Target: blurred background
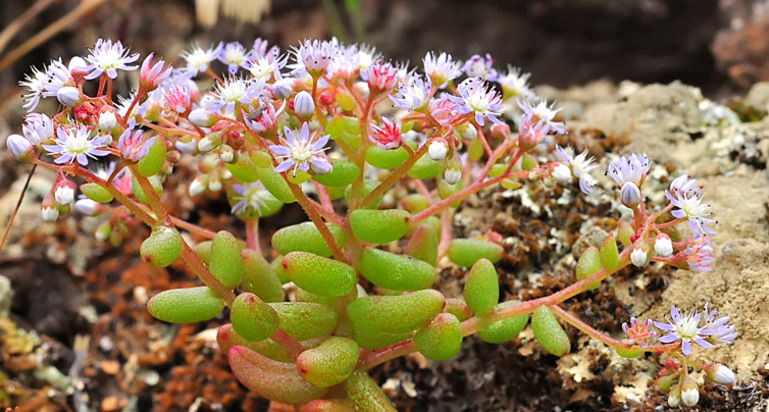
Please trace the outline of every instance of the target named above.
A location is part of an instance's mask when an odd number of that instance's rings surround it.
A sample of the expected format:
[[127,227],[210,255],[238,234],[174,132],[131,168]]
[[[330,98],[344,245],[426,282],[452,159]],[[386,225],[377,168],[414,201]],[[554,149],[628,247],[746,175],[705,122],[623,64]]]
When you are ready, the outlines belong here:
[[[474,54],[491,53],[500,69],[512,64],[532,73],[532,84],[548,84],[563,88],[599,79],[630,80],[644,83],[680,81],[701,87],[707,96],[717,97],[745,89],[756,81],[769,79],[769,0],[497,0],[475,1],[451,0],[126,0],[50,0],[20,1],[4,0],[0,24],[16,32],[0,37],[0,85],[3,97],[19,94],[15,84],[31,66],[55,57],[81,54],[100,37],[118,39],[138,52],[156,51],[171,61],[192,42],[208,43],[238,40],[249,44],[257,36],[286,48],[305,38],[336,36],[348,42],[366,41],[393,60],[419,62],[428,50],[446,51],[463,60]],[[52,31],[40,45],[23,50],[24,54],[8,57],[21,45],[77,8],[88,9]],[[18,99],[3,99],[1,104],[18,106]],[[16,27],[10,27],[21,17],[28,19]],[[29,17],[30,10],[40,11]]]

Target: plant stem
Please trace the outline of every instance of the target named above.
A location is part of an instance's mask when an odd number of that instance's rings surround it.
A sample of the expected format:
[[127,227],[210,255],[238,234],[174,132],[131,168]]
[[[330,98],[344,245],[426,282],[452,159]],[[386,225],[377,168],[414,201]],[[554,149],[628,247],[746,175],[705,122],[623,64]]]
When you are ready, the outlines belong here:
[[298,185],[289,182],[288,185],[294,196],[307,215],[317,228],[322,236],[325,242],[331,250],[336,260],[343,262],[348,263],[339,245],[326,225],[325,225],[321,216]]
[[260,256],[262,253],[259,238],[258,219],[250,219],[246,221],[247,244],[249,249],[256,251]]
[[287,350],[292,359],[295,361],[297,358],[305,349],[298,341],[288,334],[282,330],[278,329],[269,337],[274,341],[280,345]]
[[404,176],[410,169],[416,161],[426,153],[429,145],[425,144],[423,146],[403,163],[394,170],[370,193],[361,200],[360,207],[366,207],[372,204]]
[[356,369],[364,371],[368,370],[380,364],[416,351],[416,349],[412,339],[408,339],[375,351],[371,352],[366,356],[360,358]]
[[182,240],[183,244],[181,255],[182,259],[211,291],[229,307],[231,307],[236,295],[224,286],[210,271],[200,258],[189,245],[186,241]]

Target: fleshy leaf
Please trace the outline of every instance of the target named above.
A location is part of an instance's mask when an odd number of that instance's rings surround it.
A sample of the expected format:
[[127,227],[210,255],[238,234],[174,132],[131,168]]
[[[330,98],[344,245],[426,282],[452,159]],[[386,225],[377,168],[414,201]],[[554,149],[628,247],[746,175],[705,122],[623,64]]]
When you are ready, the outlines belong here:
[[332,308],[321,304],[296,302],[269,303],[278,314],[279,320],[279,328],[299,341],[311,339],[328,334],[335,328],[339,319],[339,314]]
[[245,291],[253,293],[266,302],[280,302],[284,301],[284,291],[280,280],[277,275],[272,269],[270,264],[262,255],[251,249],[243,249],[244,267],[244,273],[242,286]]
[[141,259],[154,267],[167,267],[176,261],[180,256],[183,243],[181,236],[177,230],[166,226],[156,226],[149,237],[142,242],[140,249]]
[[449,259],[454,263],[460,266],[469,267],[473,266],[478,260],[483,258],[487,259],[492,263],[497,263],[504,255],[504,248],[498,244],[487,241],[479,240],[463,239],[452,239],[449,247],[448,254]]
[[618,257],[619,253],[616,241],[613,234],[610,234],[606,239],[603,244],[600,250],[600,255],[602,266],[608,270],[612,271],[617,268],[618,264]]
[[372,209],[356,209],[350,215],[350,225],[353,232],[357,237],[365,242],[374,243],[388,243],[396,240],[404,236],[410,227],[411,217],[410,213],[406,210],[398,209],[378,210]]
[[469,308],[478,315],[481,316],[488,314],[499,302],[499,289],[497,272],[494,266],[489,260],[482,258],[475,263],[467,275],[467,280],[464,287],[464,292],[465,300]]
[[138,162],[137,166],[138,174],[145,177],[148,177],[156,175],[162,170],[166,159],[166,144],[164,139],[160,135],[156,135],[154,144],[150,148],[145,156]]
[[555,315],[548,307],[543,305],[537,308],[534,313],[531,320],[532,330],[536,339],[547,352],[560,357],[569,353],[571,345],[566,333],[558,321]]
[[407,150],[402,147],[388,150],[382,149],[376,146],[372,146],[367,149],[365,157],[367,163],[379,169],[394,169],[403,164],[410,156]]
[[326,186],[341,187],[345,187],[353,182],[360,174],[360,168],[353,162],[340,159],[333,159],[332,162],[333,167],[331,172],[327,174],[313,176],[314,180]]
[[148,310],[152,316],[160,320],[173,323],[190,323],[199,322],[211,319],[220,314],[224,308],[224,303],[206,286],[180,289],[172,289],[164,291],[152,297],[148,303]]
[[96,183],[83,183],[80,187],[81,192],[87,197],[92,200],[99,203],[107,203],[111,202],[114,198],[112,194],[105,188]]
[[[504,319],[490,323],[483,327],[478,333],[479,338],[486,342],[496,344],[506,342],[515,338],[525,327],[528,323],[529,315],[527,314]],[[506,301],[498,305],[496,309],[500,309],[517,304],[517,301]]]
[[284,203],[294,203],[296,200],[288,184],[281,174],[275,172],[272,167],[267,167],[265,168],[258,168],[258,176],[267,191],[268,191],[277,199]]
[[364,277],[376,285],[388,289],[413,291],[428,288],[434,283],[436,275],[436,269],[430,264],[406,255],[399,255],[373,248],[366,248],[361,254],[359,262],[359,270]]
[[288,278],[301,288],[318,295],[325,297],[338,297],[347,295],[355,289],[356,281],[356,274],[354,269],[348,264],[306,252],[290,252],[282,259],[282,266]]
[[210,260],[209,261],[209,268],[212,273],[223,285],[229,289],[234,289],[242,282],[245,266],[240,243],[232,234],[226,231],[220,231],[215,236],[212,243]]
[[342,337],[331,337],[313,349],[306,350],[300,354],[296,361],[297,370],[303,378],[317,387],[329,387],[343,382],[354,371],[359,355],[359,348],[356,342],[351,339]]
[[440,313],[431,319],[427,326],[416,333],[413,339],[415,346],[420,353],[429,359],[440,361],[449,359],[453,357],[460,351],[463,337],[460,322],[455,316],[449,313]]
[[[579,281],[589,276],[598,271],[602,268],[600,251],[593,246],[591,246],[583,252],[578,261],[576,268],[576,276]],[[597,288],[601,282],[597,282],[589,286],[590,290]]]
[[412,234],[405,249],[406,254],[420,260],[428,263],[433,266],[437,265],[438,249],[440,236],[434,227],[428,224],[421,224]]
[[326,393],[326,389],[315,386],[308,382],[299,375],[293,363],[285,363],[277,362],[261,355],[243,346],[233,346],[228,353],[228,359],[232,371],[238,379],[242,383],[250,390],[268,399],[280,402],[293,404],[298,403],[305,403],[321,397]]
[[[297,251],[312,253],[319,256],[328,257],[333,254],[325,242],[320,232],[313,222],[303,222],[301,223],[284,227],[274,233],[272,240],[272,245],[275,250],[282,255]],[[339,245],[343,248],[346,244],[346,236],[344,230],[340,227],[336,225],[327,223],[326,225]]]
[[261,341],[271,336],[276,330],[278,326],[278,316],[275,310],[252,293],[245,292],[238,295],[234,301],[231,308],[230,318],[235,331],[244,338],[250,341]]
[[259,180],[259,169],[248,156],[238,156],[236,161],[232,163],[226,163],[225,165],[235,178],[242,182],[251,183]]
[[393,406],[389,399],[376,382],[372,380],[366,372],[360,371],[356,371],[345,381],[344,388],[356,411],[396,412],[397,411]]

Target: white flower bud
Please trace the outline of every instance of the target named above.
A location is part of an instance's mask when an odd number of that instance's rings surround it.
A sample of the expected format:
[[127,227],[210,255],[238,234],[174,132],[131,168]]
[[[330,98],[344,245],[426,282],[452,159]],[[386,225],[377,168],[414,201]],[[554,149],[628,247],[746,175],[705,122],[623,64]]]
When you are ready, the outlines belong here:
[[198,108],[191,111],[188,117],[189,121],[195,125],[202,127],[209,127],[213,126],[216,122],[216,117],[206,109],[202,108]]
[[315,104],[312,97],[309,93],[305,91],[301,91],[295,96],[294,101],[294,110],[297,116],[301,119],[305,121],[311,119],[315,112]]
[[205,137],[199,141],[198,145],[198,149],[200,152],[207,153],[213,150],[214,148],[214,144],[213,140],[209,137]]
[[443,160],[446,156],[448,152],[448,148],[445,141],[441,140],[433,140],[429,145],[428,150],[428,154],[431,159],[437,161]]
[[208,185],[208,189],[212,192],[217,192],[221,190],[222,188],[222,184],[220,180],[218,179],[211,179]]
[[108,132],[114,129],[117,125],[117,118],[114,112],[110,110],[100,113],[98,122],[101,129]]
[[689,387],[682,390],[681,395],[681,400],[684,405],[689,406],[693,406],[697,404],[700,396],[699,391],[696,386],[694,387]]
[[633,209],[639,205],[642,200],[642,195],[637,185],[633,182],[625,182],[620,191],[620,199],[623,204],[627,207]]
[[193,139],[189,140],[191,141],[185,142],[181,140],[177,140],[175,144],[176,149],[181,153],[186,154],[194,154],[197,149],[197,141]]
[[473,140],[477,138],[477,130],[474,125],[468,122],[463,124],[459,126],[454,129],[454,136],[464,140]]
[[27,139],[20,135],[16,134],[12,134],[8,136],[6,143],[7,146],[12,155],[19,160],[26,161],[31,160],[34,154],[34,149],[31,143]]
[[228,145],[222,145],[219,149],[219,155],[221,160],[226,163],[232,163],[235,159],[235,153],[232,147]]
[[567,183],[571,182],[572,176],[572,171],[567,165],[562,163],[555,167],[551,173],[552,177],[556,179],[559,183]]
[[62,87],[58,90],[56,95],[59,102],[66,106],[77,106],[81,101],[81,97],[79,88],[68,86],[66,87]]
[[41,214],[43,222],[51,223],[57,220],[59,216],[59,212],[57,208],[52,206],[46,206],[41,208]]
[[54,192],[54,198],[57,204],[64,206],[71,204],[74,200],[74,191],[70,186],[63,185],[56,188]]
[[673,249],[672,242],[669,236],[663,235],[659,235],[656,239],[654,244],[655,252],[658,256],[665,257],[670,257],[673,253]]
[[667,402],[670,407],[674,408],[678,407],[681,403],[681,398],[671,393],[672,394],[669,394]]
[[68,69],[71,71],[75,69],[84,70],[88,65],[88,63],[81,57],[79,56],[75,56],[70,59],[68,66]]
[[313,171],[316,175],[323,175],[331,173],[333,167],[331,163],[325,159],[320,158],[315,161],[310,162],[310,166]]
[[294,80],[289,78],[290,79],[282,79],[277,81],[273,84],[271,89],[274,96],[279,99],[288,99],[293,91],[293,84]]
[[453,185],[460,181],[461,177],[462,177],[462,173],[461,169],[447,168],[444,173],[444,178],[447,183]]
[[198,196],[204,193],[206,189],[205,185],[201,178],[195,178],[190,184],[188,190],[189,195],[193,197]]
[[720,364],[713,364],[707,365],[704,368],[707,374],[708,379],[716,383],[724,385],[731,385],[736,382],[736,378],[734,372],[729,368],[724,365]]
[[85,199],[80,199],[75,202],[75,209],[77,212],[86,216],[94,216],[96,211],[99,206],[98,203],[90,199],[84,198]]
[[642,248],[635,248],[631,253],[631,261],[634,266],[641,267],[647,265],[649,261],[647,252]]

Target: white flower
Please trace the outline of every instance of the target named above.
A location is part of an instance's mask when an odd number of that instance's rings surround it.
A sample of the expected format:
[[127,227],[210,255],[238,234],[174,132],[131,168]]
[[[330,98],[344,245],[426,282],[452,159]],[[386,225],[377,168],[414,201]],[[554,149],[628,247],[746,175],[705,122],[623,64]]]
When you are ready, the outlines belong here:
[[567,165],[562,163],[555,167],[551,173],[552,177],[556,179],[559,182],[563,183],[567,183],[571,181],[572,175],[571,169]]
[[631,260],[632,264],[638,267],[644,266],[648,264],[648,256],[646,251],[641,248],[635,248],[631,253]]
[[673,253],[673,249],[672,242],[669,236],[661,235],[656,238],[654,246],[657,255],[663,257],[670,257]]
[[446,156],[448,151],[448,146],[447,148],[446,142],[441,139],[439,140],[433,140],[429,145],[428,150],[428,154],[431,159],[437,161],[443,160]]

